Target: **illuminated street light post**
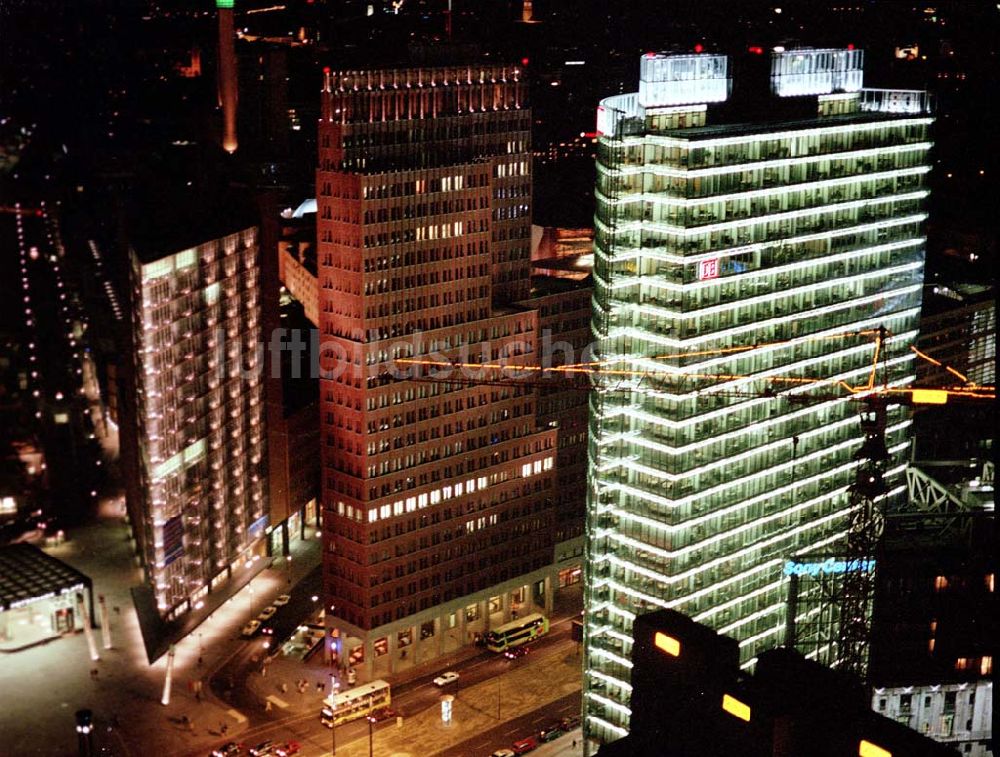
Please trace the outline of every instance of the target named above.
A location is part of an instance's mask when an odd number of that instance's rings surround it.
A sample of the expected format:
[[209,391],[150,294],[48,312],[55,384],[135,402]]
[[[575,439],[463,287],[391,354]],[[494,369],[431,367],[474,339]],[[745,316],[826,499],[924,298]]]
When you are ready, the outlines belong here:
[[96,661],[100,660],[91,625],[90,616],[87,612],[85,607],[83,594],[78,592],[76,596],[77,602],[77,609],[82,618],[84,631],[91,660]]
[[173,645],[171,644],[168,651],[166,672],[163,693],[161,700],[161,704],[165,706],[169,705],[170,701],[172,680],[173,667],[175,650]]
[[99,595],[99,605],[103,644],[104,649],[111,649],[112,645],[110,623],[110,617],[104,595]]
[[330,687],[331,693],[331,710],[332,714],[331,719],[331,757],[336,754],[336,748],[335,731],[336,723],[337,703],[336,699],[339,687],[339,683],[332,672],[330,673],[331,683]]
[[369,735],[369,757],[373,757],[373,726],[376,721],[374,715],[369,715],[367,716]]

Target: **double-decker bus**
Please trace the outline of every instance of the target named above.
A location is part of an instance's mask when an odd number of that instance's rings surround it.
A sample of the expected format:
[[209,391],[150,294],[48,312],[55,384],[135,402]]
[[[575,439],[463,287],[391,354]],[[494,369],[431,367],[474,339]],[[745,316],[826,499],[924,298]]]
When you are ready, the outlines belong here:
[[371,682],[325,698],[321,712],[321,724],[331,728],[342,723],[364,717],[374,712],[388,707],[391,702],[390,686],[385,680],[376,680]]
[[508,649],[528,643],[547,633],[549,629],[549,622],[546,617],[538,613],[534,613],[521,618],[517,619],[488,631],[485,636],[486,646],[490,651],[501,653]]

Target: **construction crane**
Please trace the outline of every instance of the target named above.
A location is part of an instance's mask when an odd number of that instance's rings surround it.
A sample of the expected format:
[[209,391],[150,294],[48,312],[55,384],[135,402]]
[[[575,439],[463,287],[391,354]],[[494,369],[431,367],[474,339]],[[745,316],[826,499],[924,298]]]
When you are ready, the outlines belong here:
[[[710,373],[686,370],[664,364],[664,371],[609,367],[621,359],[544,366],[508,361],[483,362],[413,358],[395,358],[395,365],[414,367],[414,373],[401,379],[475,385],[514,385],[530,387],[552,387],[554,380],[560,388],[604,393],[633,392],[647,379],[662,383],[673,381],[690,391],[705,392],[720,396],[745,397],[777,397],[782,390],[797,387],[831,388],[828,392],[796,396],[781,395],[794,402],[826,401],[845,398],[863,401],[872,396],[883,396],[903,404],[944,404],[950,401],[995,399],[995,387],[976,385],[955,369],[944,365],[911,346],[911,351],[919,357],[947,370],[964,383],[946,387],[898,387],[876,384],[878,362],[884,353],[884,343],[893,336],[883,328],[815,337],[824,340],[872,336],[872,363],[867,382],[861,385],[820,377]],[[649,360],[660,361],[751,352],[756,349],[809,341],[809,336],[792,340],[780,340],[743,346],[656,355]],[[725,382],[739,380],[759,381],[768,385],[759,390],[717,389],[710,385],[689,387],[688,381]],[[596,382],[597,378],[621,380],[617,385]],[[420,369],[427,369],[425,376],[420,374]]]
[[[995,400],[995,387],[976,385],[960,372],[911,347],[917,357],[944,368],[957,379],[956,385],[937,387],[890,386],[886,377],[886,343],[893,335],[881,328],[813,337],[825,340],[869,339],[873,347],[867,380],[859,385],[823,377],[809,377],[774,374],[763,376],[711,373],[671,365],[667,361],[682,363],[684,358],[719,356],[808,341],[810,337],[706,350],[683,351],[655,356],[652,360],[664,363],[663,371],[620,367],[624,360],[598,360],[555,366],[541,366],[515,361],[471,362],[444,359],[398,358],[396,364],[414,368],[406,379],[464,385],[544,387],[596,392],[603,401],[640,390],[647,380],[660,388],[673,381],[681,392],[740,398],[782,398],[794,404],[846,400],[859,402],[862,442],[854,457],[858,460],[853,482],[848,488],[849,512],[843,551],[834,558],[856,569],[848,569],[819,586],[822,606],[817,615],[836,622],[836,633],[819,640],[837,651],[831,663],[866,680],[876,573],[885,521],[886,470],[890,457],[885,438],[889,404],[938,405],[956,401]],[[796,646],[796,601],[798,582],[792,582],[786,644]],[[719,387],[719,383],[736,383],[740,388]],[[879,382],[879,360],[883,360],[883,380]],[[793,450],[797,448],[798,437],[792,437]]]

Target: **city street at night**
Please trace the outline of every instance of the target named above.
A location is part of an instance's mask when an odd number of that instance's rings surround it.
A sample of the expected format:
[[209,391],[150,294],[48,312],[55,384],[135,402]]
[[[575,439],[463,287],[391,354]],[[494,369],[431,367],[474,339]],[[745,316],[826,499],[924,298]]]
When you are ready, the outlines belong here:
[[3,0],[0,12],[0,757],[978,757],[993,757],[993,680],[997,638],[995,496],[998,131],[990,107],[1000,89],[1000,3],[959,0],[284,0]]

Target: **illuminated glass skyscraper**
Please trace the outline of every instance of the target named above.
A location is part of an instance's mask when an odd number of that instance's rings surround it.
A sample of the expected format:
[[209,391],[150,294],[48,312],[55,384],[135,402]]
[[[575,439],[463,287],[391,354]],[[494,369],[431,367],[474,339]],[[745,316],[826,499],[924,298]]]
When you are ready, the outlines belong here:
[[207,172],[191,177],[181,164],[175,171],[156,172],[156,179],[131,188],[124,217],[128,289],[127,349],[118,365],[121,376],[122,418],[120,432],[126,499],[136,545],[158,612],[168,621],[182,616],[266,554],[267,500],[266,442],[263,432],[263,354],[261,350],[260,253],[255,205]]
[[[875,333],[884,326],[891,336],[879,353],[877,381],[900,387],[914,380],[913,353],[921,298],[931,117],[924,92],[862,89],[861,50],[777,50],[769,59],[752,47],[734,88],[726,56],[650,54],[642,58],[639,92],[606,98],[599,107],[593,332],[604,369],[591,395],[584,694],[585,733],[604,742],[627,733],[630,712],[632,620],[643,611],[672,607],[741,640],[742,662],[749,666],[758,652],[783,642],[786,617],[786,559],[834,554],[842,547],[850,510],[847,493],[861,440],[857,404],[847,400],[847,388],[866,385],[872,375]],[[908,416],[901,406],[890,406],[887,432],[889,497],[899,496],[908,439]]]

